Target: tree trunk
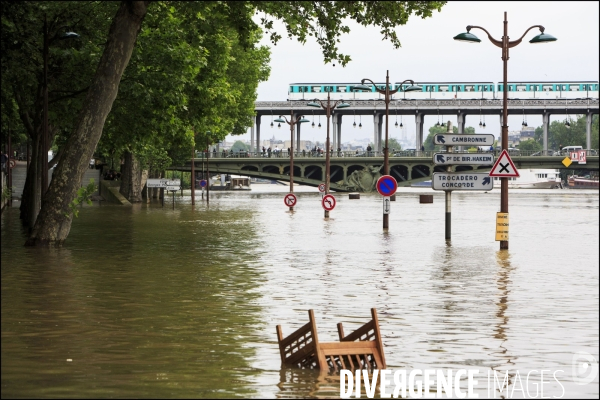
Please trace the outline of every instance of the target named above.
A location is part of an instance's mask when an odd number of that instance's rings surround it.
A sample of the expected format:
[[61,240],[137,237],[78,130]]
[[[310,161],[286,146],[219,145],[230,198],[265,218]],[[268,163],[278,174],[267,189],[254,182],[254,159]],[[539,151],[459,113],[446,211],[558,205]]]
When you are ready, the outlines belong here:
[[68,236],[72,221],[72,214],[69,205],[76,195],[93,153],[100,138],[106,118],[117,95],[122,75],[130,59],[149,1],[123,1],[111,24],[106,45],[91,86],[86,96],[73,133],[65,144],[63,158],[59,161],[49,188],[42,200],[42,207],[32,232],[25,245],[40,246],[61,245]]
[[32,150],[31,159],[26,174],[26,178],[23,192],[21,197],[20,216],[24,225],[28,227],[30,232],[32,230],[38,215],[40,209],[41,199],[41,191],[40,193],[41,182],[42,166],[40,162],[41,135],[36,135],[32,141]]
[[142,202],[142,190],[147,179],[147,171],[142,170],[139,162],[133,153],[127,152],[125,154],[125,160],[121,177],[120,193],[128,200],[133,203],[138,202]]

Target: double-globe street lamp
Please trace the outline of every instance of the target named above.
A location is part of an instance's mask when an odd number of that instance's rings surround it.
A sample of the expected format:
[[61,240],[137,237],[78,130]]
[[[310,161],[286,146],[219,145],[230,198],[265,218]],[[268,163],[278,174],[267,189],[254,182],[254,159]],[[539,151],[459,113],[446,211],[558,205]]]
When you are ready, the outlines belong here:
[[[290,193],[293,193],[293,185],[294,167],[293,163],[294,151],[294,126],[301,123],[311,122],[308,119],[303,118],[305,116],[295,117],[292,109],[289,121],[286,117],[281,116],[273,121],[280,123],[288,123],[290,126],[291,138],[289,155],[290,159],[290,167],[289,171],[290,179]],[[288,210],[293,211],[293,206],[290,206]]]
[[[529,27],[521,37],[517,40],[509,41],[508,30],[507,12],[504,12],[504,33],[501,40],[494,39],[488,31],[484,27],[470,25],[466,27],[467,31],[454,37],[454,40],[463,41],[470,43],[477,43],[482,41],[469,31],[474,28],[483,30],[487,34],[490,41],[496,46],[502,48],[503,72],[503,103],[502,136],[502,149],[508,151],[508,102],[507,71],[507,64],[509,57],[509,49],[520,44],[524,36],[533,28],[539,28],[541,33],[530,40],[531,44],[552,42],[558,39],[548,34],[544,33],[545,29],[542,25],[536,25]],[[502,176],[501,181],[501,213],[508,213],[508,178]],[[500,249],[508,249],[508,240],[504,241],[500,241]]]
[[[361,80],[361,84],[353,86],[352,89],[356,91],[370,91],[372,90],[370,85],[365,85],[365,82],[370,82],[377,92],[384,95],[384,100],[386,107],[385,145],[384,150],[384,175],[389,175],[389,154],[388,150],[389,122],[389,104],[391,100],[391,96],[399,91],[405,91],[403,92],[423,90],[420,86],[416,85],[413,80],[405,80],[395,89],[390,89],[389,74],[389,69],[386,72],[386,83],[384,89],[378,88],[376,84],[371,80],[366,78]],[[383,229],[389,229],[389,214],[383,213]],[[409,87],[402,89],[404,84],[411,83]]]
[[[327,125],[326,148],[326,173],[325,190],[325,194],[329,194],[330,180],[330,118],[332,111],[336,108],[346,108],[351,105],[342,101],[344,100],[336,100],[332,102],[330,98],[330,91],[327,94],[327,100],[326,102],[316,99],[306,105],[313,107],[318,107],[322,108],[326,111]],[[324,213],[324,217],[329,219],[329,211],[325,210]]]

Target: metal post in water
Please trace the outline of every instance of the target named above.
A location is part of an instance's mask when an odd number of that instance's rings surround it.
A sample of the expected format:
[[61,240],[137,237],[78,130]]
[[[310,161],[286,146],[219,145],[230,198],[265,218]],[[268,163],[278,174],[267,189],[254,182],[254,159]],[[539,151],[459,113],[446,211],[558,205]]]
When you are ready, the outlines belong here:
[[[445,240],[451,240],[451,190],[445,192]],[[447,133],[452,133],[452,125],[451,121],[448,121],[447,126]],[[453,146],[446,146],[447,152],[449,154],[453,153]],[[452,172],[452,166],[447,166],[447,172]]]

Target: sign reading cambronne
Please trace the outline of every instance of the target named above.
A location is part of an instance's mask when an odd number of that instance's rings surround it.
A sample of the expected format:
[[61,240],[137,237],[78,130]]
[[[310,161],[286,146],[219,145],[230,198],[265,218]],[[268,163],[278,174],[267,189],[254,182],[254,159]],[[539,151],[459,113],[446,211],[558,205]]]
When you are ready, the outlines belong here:
[[493,154],[481,153],[472,153],[474,154],[466,153],[434,153],[433,158],[434,164],[439,165],[493,165],[494,161],[494,157]]
[[447,173],[434,173],[432,181],[432,189],[437,190],[451,191],[454,190],[481,190],[488,191],[493,189],[493,182],[487,173],[455,172],[449,172]]
[[437,145],[453,146],[455,145],[459,146],[462,145],[485,146],[490,146],[494,144],[494,135],[490,134],[436,134],[434,137],[434,144]]

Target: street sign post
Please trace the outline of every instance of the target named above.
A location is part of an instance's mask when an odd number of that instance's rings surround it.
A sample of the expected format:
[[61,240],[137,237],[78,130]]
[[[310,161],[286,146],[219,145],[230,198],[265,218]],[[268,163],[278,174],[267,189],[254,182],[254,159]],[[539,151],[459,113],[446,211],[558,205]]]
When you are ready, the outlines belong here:
[[469,154],[449,153],[434,153],[433,158],[433,163],[436,165],[442,165],[446,166],[453,165],[494,165],[494,154],[478,153]]
[[434,136],[434,145],[455,146],[462,146],[466,145],[477,146],[492,146],[494,143],[494,135],[490,134],[449,134],[441,133]]
[[389,215],[391,210],[391,198],[387,196],[385,197],[383,197],[383,214],[385,215]]
[[284,198],[284,202],[286,206],[291,207],[289,208],[294,207],[297,201],[297,197],[292,193],[288,193]]
[[504,149],[498,158],[492,169],[489,174],[489,176],[494,177],[501,177],[505,178],[512,177],[520,177],[518,171],[509,155],[508,150]]
[[336,200],[334,196],[330,194],[328,194],[323,197],[322,202],[322,206],[326,211],[330,211],[334,209],[336,205]]
[[493,182],[487,173],[459,172],[447,172],[443,173],[433,173],[432,188],[434,190],[453,191],[455,190],[488,191],[493,189]]
[[394,195],[398,187],[395,178],[389,175],[382,175],[378,180],[376,186],[378,192],[383,196],[390,196]]

